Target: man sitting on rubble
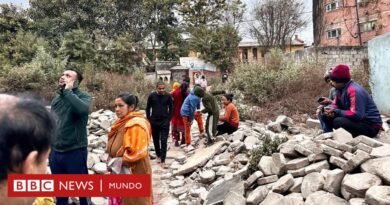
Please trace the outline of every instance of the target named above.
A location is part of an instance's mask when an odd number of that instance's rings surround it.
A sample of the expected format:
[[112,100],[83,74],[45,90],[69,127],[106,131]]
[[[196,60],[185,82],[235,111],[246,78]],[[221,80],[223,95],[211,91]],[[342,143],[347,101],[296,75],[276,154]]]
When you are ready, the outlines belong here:
[[349,132],[355,137],[360,135],[364,135],[370,137],[375,137],[382,128],[382,121],[377,107],[369,93],[361,86],[352,80],[348,66],[344,65],[337,65],[332,71],[330,75],[331,83],[336,89],[336,97],[331,105],[324,108],[324,111],[327,118],[324,122],[328,127],[336,129],[343,128]]

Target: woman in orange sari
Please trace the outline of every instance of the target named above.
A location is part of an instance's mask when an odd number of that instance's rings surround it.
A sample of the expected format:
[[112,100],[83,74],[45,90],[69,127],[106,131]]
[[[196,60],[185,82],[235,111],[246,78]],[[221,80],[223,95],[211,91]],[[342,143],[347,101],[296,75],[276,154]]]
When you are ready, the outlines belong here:
[[[128,93],[121,93],[115,100],[115,112],[118,118],[113,125],[108,135],[107,151],[110,158],[122,157],[123,162],[122,166],[130,172],[134,174],[151,174],[152,172],[150,160],[149,161],[148,145],[150,141],[151,132],[151,128],[149,123],[142,112],[137,111],[138,100],[137,96],[131,95]],[[125,205],[152,205],[152,190],[149,197],[137,197],[121,198],[118,202],[117,198],[110,198],[110,204],[114,205],[118,204]]]

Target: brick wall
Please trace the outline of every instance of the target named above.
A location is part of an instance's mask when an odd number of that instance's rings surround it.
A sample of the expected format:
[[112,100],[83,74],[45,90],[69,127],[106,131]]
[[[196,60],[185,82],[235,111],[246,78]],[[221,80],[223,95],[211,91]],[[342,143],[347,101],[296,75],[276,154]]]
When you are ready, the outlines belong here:
[[314,48],[309,48],[302,51],[296,51],[295,53],[287,54],[287,56],[296,60],[300,61],[306,58],[311,57],[316,59],[317,61],[324,62],[327,68],[333,67],[339,64],[346,64],[352,68],[350,69],[368,67],[368,56],[367,47],[312,47]]

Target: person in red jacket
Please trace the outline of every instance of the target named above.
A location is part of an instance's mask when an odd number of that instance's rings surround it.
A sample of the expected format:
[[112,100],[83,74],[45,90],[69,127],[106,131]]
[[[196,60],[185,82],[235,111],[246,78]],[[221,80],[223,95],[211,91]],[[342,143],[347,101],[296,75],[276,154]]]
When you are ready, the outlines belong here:
[[233,98],[233,94],[225,94],[222,98],[221,100],[225,107],[225,110],[224,115],[219,116],[219,121],[221,121],[224,123],[217,126],[217,135],[221,135],[225,133],[231,134],[237,130],[239,125],[239,115],[238,111],[236,107],[232,102]]
[[[188,84],[186,83],[182,83],[178,89],[177,89],[171,94],[173,99],[173,115],[171,121],[172,129],[171,133],[176,146],[179,146],[179,140],[181,144],[185,144],[184,129],[184,123],[182,117],[180,113],[180,110],[186,97],[187,97],[189,93],[188,90]],[[180,133],[182,133],[182,137],[180,141]]]

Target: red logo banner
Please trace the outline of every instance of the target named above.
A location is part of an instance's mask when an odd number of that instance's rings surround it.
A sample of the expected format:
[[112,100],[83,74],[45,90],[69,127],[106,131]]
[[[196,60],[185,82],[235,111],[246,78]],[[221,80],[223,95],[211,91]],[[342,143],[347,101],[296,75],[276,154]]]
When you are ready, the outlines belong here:
[[73,196],[86,197],[146,197],[150,196],[151,190],[151,175],[145,175],[132,174],[122,175],[84,175],[80,174],[76,175],[72,174],[37,175],[22,175],[10,174],[8,177],[8,197],[47,197],[51,196],[56,197],[69,197]]

